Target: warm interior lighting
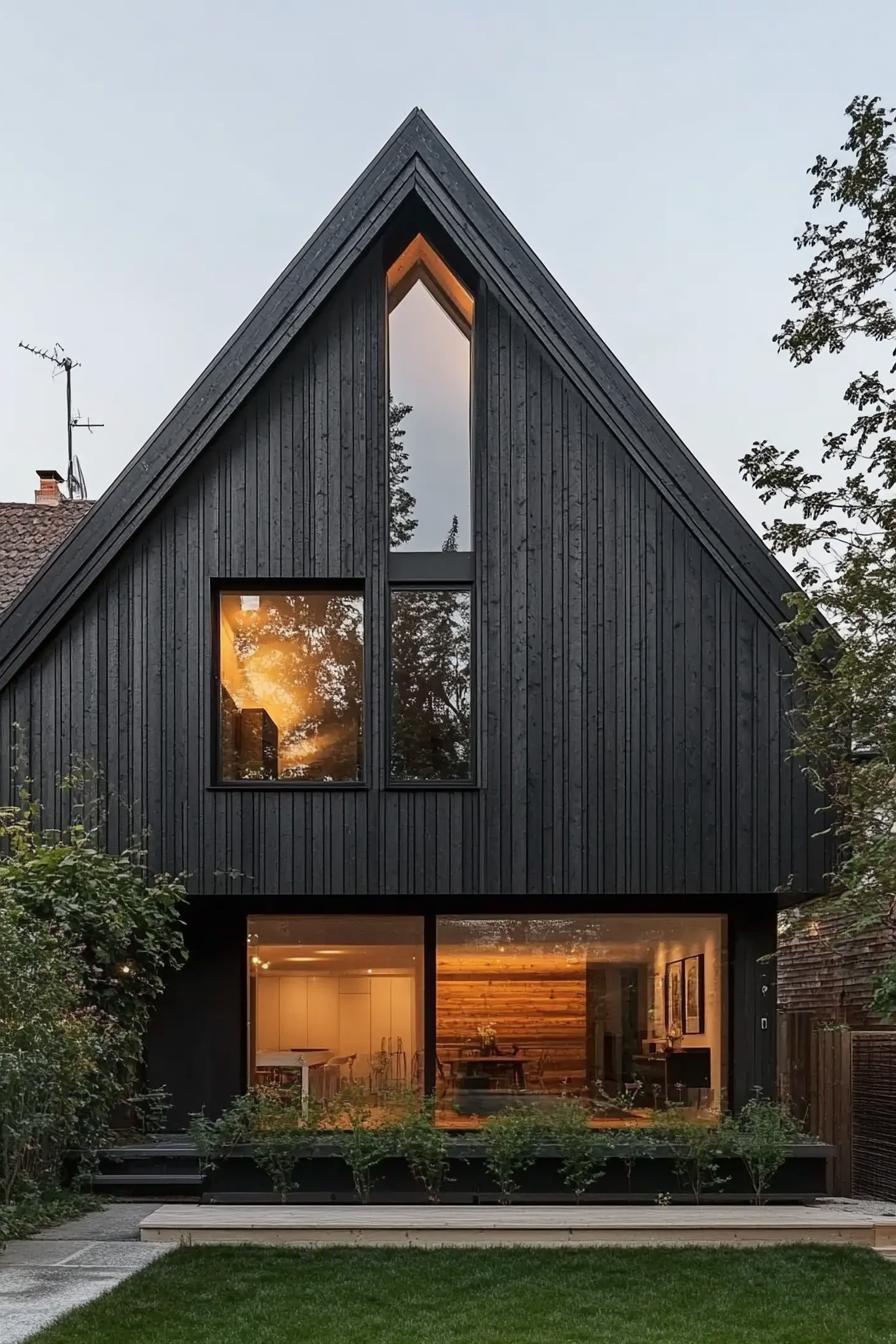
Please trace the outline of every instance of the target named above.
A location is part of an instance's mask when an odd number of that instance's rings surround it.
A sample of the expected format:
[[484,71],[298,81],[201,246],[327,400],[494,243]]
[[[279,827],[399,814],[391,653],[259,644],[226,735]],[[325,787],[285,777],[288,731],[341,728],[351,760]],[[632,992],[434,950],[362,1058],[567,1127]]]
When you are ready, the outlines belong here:
[[471,544],[470,452],[471,337],[474,311],[473,297],[422,235],[417,235],[387,270],[389,393],[389,543],[391,551],[468,551]]
[[253,596],[224,591],[220,596],[219,671],[221,688],[220,771],[224,780],[307,779],[321,781],[358,780],[361,773],[361,722],[363,695],[363,599],[358,592],[313,590],[268,592]]
[[439,1104],[439,1120],[447,1125],[477,1125],[523,1093],[601,1098],[609,1123],[647,1123],[657,1105],[671,1102],[703,1117],[721,1105],[724,1082],[725,920],[718,916],[544,917],[491,919],[440,918],[437,923],[436,1008],[437,1054],[446,1078]]
[[474,302],[471,294],[422,235],[418,233],[387,271],[387,289],[390,313],[418,281],[422,282],[447,314],[469,339],[472,327]]
[[311,1086],[326,1095],[350,1081],[368,1088],[372,1097],[381,1097],[385,1089],[422,1086],[423,1015],[422,1010],[422,918],[406,916],[253,916],[249,926],[269,972],[249,978],[250,1060],[256,1081],[289,1078],[290,1052],[313,1048]]

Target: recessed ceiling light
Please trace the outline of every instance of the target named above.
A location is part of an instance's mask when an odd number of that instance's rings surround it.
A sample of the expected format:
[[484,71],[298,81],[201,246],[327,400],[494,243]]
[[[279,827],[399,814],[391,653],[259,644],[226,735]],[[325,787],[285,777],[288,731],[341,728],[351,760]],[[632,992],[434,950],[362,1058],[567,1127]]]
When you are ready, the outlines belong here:
[[258,611],[260,607],[260,596],[256,595],[241,595],[240,600],[241,609],[244,611]]

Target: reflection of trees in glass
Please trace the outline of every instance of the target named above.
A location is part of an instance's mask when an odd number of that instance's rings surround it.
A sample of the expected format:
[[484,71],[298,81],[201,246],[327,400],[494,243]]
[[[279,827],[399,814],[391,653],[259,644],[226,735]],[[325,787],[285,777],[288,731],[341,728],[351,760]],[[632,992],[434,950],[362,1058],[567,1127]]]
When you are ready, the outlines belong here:
[[[469,592],[437,589],[398,589],[392,596],[392,726],[391,767],[393,779],[452,780],[469,778],[471,743],[471,609]],[[412,413],[412,406],[389,397],[389,425],[390,549],[407,544],[417,527],[416,499],[405,486],[412,470],[402,422]],[[443,552],[457,552],[459,525],[455,514],[441,548]]]
[[[389,542],[390,550],[395,550],[411,541],[419,520],[415,517],[416,498],[406,487],[412,468],[408,446],[405,442],[406,429],[402,422],[413,412],[413,405],[396,401],[390,392],[388,425],[389,439]],[[458,516],[454,514],[451,525],[441,549],[445,551],[456,551],[459,528]]]
[[452,780],[469,778],[471,747],[471,685],[470,594],[464,590],[395,590],[392,601],[392,776],[405,779]]
[[262,706],[278,726],[278,778],[357,779],[360,773],[363,684],[363,603],[359,595],[310,591],[262,595],[258,611],[241,611],[239,595],[223,595],[221,608],[233,631],[233,648],[242,684],[225,686],[239,706]]
[[395,401],[390,392],[389,401],[389,500],[390,504],[389,531],[390,550],[408,543],[419,523],[414,514],[417,499],[405,488],[411,469],[408,448],[404,441],[406,431],[401,422],[412,412],[411,404]]

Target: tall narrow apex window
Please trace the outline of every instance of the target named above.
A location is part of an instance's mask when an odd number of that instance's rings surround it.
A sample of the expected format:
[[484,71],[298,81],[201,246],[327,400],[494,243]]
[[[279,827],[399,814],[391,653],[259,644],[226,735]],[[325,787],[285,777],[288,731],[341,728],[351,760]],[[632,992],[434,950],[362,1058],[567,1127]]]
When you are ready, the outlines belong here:
[[470,347],[474,298],[422,236],[418,234],[387,272],[389,319],[389,526],[391,551],[469,551],[471,547],[470,396]]
[[282,591],[224,591],[219,594],[218,624],[219,638],[219,730],[218,775],[221,782],[281,781],[350,782],[362,779],[363,636],[363,597],[359,592],[309,589]]

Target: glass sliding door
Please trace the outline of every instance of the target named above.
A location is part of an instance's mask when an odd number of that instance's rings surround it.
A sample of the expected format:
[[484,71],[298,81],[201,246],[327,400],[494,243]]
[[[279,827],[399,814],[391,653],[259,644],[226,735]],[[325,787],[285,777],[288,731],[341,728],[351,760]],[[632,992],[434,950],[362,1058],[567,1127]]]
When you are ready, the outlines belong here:
[[437,1087],[439,1119],[444,1124],[467,1128],[514,1103],[574,1094],[594,1103],[595,1124],[646,1122],[654,1108],[673,1102],[700,1116],[721,1106],[724,1074],[725,1008],[725,919],[711,916],[624,916],[568,917],[440,918],[437,922]]
[[248,919],[249,1077],[252,1083],[304,1081],[312,1094],[332,1100],[348,1085],[362,1087],[374,1106],[384,1107],[403,1090],[423,1088],[423,919],[403,916],[263,916]]

